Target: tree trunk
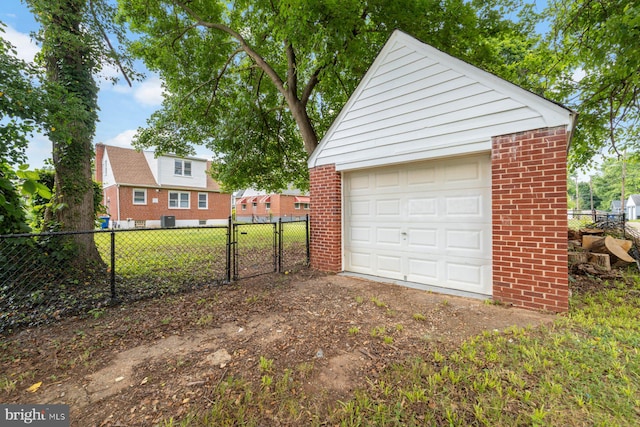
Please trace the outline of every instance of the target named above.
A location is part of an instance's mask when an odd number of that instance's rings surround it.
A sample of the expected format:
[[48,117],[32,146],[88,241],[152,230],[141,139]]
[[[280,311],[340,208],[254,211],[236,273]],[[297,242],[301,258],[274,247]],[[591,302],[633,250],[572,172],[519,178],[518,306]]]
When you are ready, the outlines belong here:
[[[88,13],[86,0],[50,0],[46,2],[34,2],[37,14],[43,25],[44,35],[42,42],[51,101],[49,123],[49,137],[53,144],[52,158],[55,171],[54,194],[54,211],[58,229],[65,231],[86,231],[95,229],[95,215],[91,166],[94,153],[92,141],[94,136],[97,119],[97,86],[93,78],[96,65],[95,53],[91,51],[91,42],[81,27],[84,14]],[[92,234],[72,234],[72,238],[76,246],[78,256],[73,262],[79,269],[91,265],[103,265]]]

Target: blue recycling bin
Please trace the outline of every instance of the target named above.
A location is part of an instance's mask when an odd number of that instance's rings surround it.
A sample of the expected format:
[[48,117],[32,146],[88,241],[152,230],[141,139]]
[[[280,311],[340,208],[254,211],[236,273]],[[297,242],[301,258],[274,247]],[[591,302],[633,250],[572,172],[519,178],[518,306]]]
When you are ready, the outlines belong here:
[[110,216],[100,216],[99,218],[101,222],[100,224],[100,228],[103,229],[108,229],[109,227]]

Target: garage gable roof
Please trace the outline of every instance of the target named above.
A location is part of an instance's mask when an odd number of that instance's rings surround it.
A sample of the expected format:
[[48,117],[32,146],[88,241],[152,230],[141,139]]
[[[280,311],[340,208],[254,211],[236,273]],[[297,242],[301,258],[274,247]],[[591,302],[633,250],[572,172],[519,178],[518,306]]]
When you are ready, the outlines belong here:
[[337,171],[487,151],[491,149],[491,137],[547,127],[566,126],[571,133],[576,114],[570,110],[421,42],[405,33],[395,30],[358,86],[341,111],[308,161],[309,168],[334,163]]

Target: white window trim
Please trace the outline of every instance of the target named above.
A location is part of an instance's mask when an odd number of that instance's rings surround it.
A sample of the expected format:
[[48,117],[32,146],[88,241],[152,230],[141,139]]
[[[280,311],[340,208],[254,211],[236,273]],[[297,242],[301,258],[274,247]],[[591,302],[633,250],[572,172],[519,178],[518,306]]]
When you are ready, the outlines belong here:
[[271,209],[270,202],[266,202],[265,205],[266,210],[270,210]]
[[[191,200],[190,193],[188,192],[173,191],[169,191],[168,194],[168,208],[171,209],[181,209],[186,210],[190,209],[190,204]],[[182,200],[181,195],[183,195],[185,194],[187,195],[188,205],[187,207],[181,207],[180,204],[181,198]],[[178,201],[177,199],[178,206],[171,206],[171,195],[174,194],[178,194]]]
[[[191,177],[192,177],[193,169],[193,165],[191,161],[187,160],[178,159],[174,159],[174,176]],[[189,163],[189,175],[185,174],[185,165]],[[180,167],[181,173],[177,173],[176,170],[176,164],[180,162]]]
[[[137,188],[133,188],[132,197],[132,201],[133,205],[147,205],[147,189]],[[136,202],[136,192],[142,192],[144,195],[144,201],[142,202]]]
[[[198,209],[204,210],[208,209],[208,193],[204,193],[200,192],[198,194]],[[200,206],[200,198],[203,194],[205,197],[205,206],[203,207]]]
[[241,210],[245,211],[246,209],[246,203],[242,203],[244,204],[241,204]]
[[299,210],[300,210],[301,206],[300,207],[301,203],[296,202],[295,204],[294,202],[294,209]]

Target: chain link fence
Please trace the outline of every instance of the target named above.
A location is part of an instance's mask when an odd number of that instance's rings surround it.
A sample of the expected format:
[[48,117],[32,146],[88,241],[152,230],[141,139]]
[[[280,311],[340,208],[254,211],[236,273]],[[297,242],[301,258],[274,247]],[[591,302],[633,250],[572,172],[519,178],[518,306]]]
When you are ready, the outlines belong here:
[[[150,229],[125,229],[99,230],[77,233],[55,233],[0,235],[0,334],[24,325],[34,325],[58,319],[71,314],[86,313],[109,304],[179,293],[206,286],[213,286],[263,274],[289,271],[307,266],[309,260],[308,219],[296,222],[265,224],[235,224],[230,220],[227,226]],[[101,259],[94,267],[79,269],[73,266],[80,255],[73,252],[72,238],[78,233],[92,237]]]
[[568,214],[568,221],[569,229],[578,230],[585,228],[597,228],[607,230],[615,229],[624,231],[626,218],[624,214],[615,214],[606,212],[596,211],[585,212],[583,211],[570,211]]

